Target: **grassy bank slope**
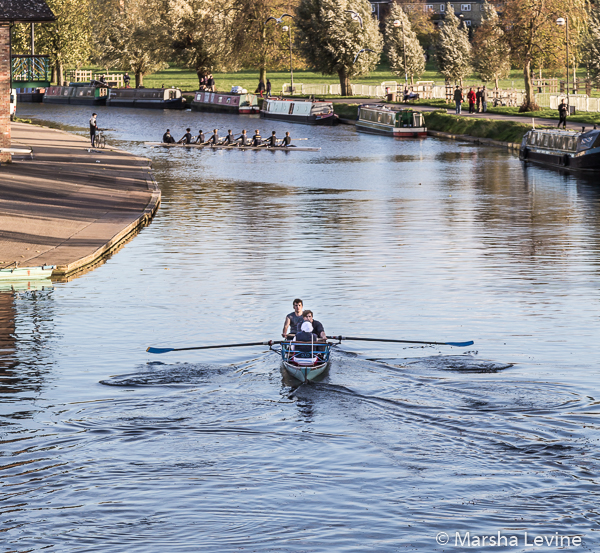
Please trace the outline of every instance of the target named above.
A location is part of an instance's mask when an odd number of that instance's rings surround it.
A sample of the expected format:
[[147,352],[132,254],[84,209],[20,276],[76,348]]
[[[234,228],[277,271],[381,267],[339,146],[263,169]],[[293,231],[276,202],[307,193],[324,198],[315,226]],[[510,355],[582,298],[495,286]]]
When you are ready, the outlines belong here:
[[427,129],[455,134],[463,134],[480,138],[486,138],[506,142],[519,143],[527,131],[531,130],[531,124],[509,121],[503,121],[484,119],[471,119],[447,114],[444,112],[437,111],[433,112],[423,112],[426,121]]

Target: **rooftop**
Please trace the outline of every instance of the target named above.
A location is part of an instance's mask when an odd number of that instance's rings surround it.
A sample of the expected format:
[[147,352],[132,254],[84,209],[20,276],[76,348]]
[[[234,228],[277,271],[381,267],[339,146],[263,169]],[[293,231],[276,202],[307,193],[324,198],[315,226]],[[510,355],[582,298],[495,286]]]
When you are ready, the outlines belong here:
[[0,22],[43,22],[54,21],[56,18],[44,0],[0,0]]

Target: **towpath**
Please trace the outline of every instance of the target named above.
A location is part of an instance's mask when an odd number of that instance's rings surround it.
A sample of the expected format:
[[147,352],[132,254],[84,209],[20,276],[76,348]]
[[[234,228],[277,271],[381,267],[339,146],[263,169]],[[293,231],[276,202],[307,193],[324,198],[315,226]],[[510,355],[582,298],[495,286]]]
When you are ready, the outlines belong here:
[[150,161],[110,147],[103,150],[91,149],[88,140],[59,130],[13,122],[12,127],[13,148],[32,147],[34,156],[14,156],[13,162],[0,167],[0,268],[16,262],[23,268],[45,264],[58,266],[52,276],[64,277],[72,275],[98,262],[149,221],[159,206],[160,192],[151,172]]

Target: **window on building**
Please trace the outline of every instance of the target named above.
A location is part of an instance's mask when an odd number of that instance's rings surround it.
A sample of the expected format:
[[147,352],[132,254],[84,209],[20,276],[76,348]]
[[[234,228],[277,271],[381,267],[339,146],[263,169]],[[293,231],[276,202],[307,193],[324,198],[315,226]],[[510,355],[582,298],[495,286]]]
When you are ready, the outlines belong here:
[[471,4],[461,4],[461,11],[463,12],[467,11],[471,11]]
[[376,5],[374,4],[370,5],[372,6],[372,13],[375,13],[376,11]]
[[465,25],[468,27],[472,26],[471,25],[471,20],[465,20]]
[[445,10],[445,6],[444,4],[440,4],[440,12],[444,12]]
[[424,11],[433,11],[433,5],[425,5],[424,7]]

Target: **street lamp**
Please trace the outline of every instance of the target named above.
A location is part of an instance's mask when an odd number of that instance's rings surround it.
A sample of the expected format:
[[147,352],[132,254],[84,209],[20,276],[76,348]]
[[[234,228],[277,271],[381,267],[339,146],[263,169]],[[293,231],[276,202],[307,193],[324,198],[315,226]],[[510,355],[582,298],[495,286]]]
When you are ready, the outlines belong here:
[[403,21],[399,20],[395,20],[393,23],[394,27],[402,27],[403,43],[404,62],[405,76],[405,89],[407,86],[407,70],[406,53],[406,49],[405,34]]
[[[290,62],[290,69],[291,91],[292,96],[294,92],[293,71],[293,62],[292,45],[292,41],[291,26],[284,25],[282,28],[283,32],[289,32],[289,40]],[[285,13],[278,18],[270,17],[265,21],[265,26],[270,20],[274,20],[278,25],[282,23],[285,17],[294,18],[292,15]]]
[[566,52],[566,77],[567,99],[567,106],[569,106],[569,45],[569,22],[568,17],[562,18],[558,18],[556,22],[558,26],[565,26],[565,30],[566,36],[565,34]]

